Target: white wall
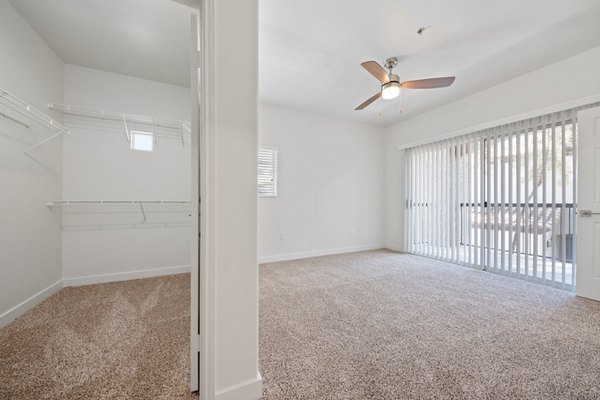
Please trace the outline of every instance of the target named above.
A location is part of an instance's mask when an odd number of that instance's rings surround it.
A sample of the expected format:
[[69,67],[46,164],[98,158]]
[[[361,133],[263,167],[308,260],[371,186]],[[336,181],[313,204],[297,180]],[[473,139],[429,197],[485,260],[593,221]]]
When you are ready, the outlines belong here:
[[539,110],[543,113],[546,108],[594,96],[600,96],[600,47],[588,51],[500,84],[426,113],[421,114],[386,129],[386,242],[390,247],[401,248],[403,244],[404,176],[403,152],[397,146],[434,140],[453,132],[475,130],[488,126],[498,125],[501,121]]
[[[191,147],[189,135],[184,136],[188,146],[183,147],[179,138],[169,139],[159,137],[153,152],[132,151],[125,135],[123,123],[102,122],[95,119],[65,116],[65,123],[72,128],[72,135],[64,139],[63,198],[69,200],[190,200]],[[115,274],[125,278],[133,271],[175,267],[188,267],[190,262],[190,222],[189,207],[145,205],[149,219],[142,224],[143,219],[138,206],[99,206],[69,207],[64,209],[63,256],[64,277],[67,283],[87,283],[98,280],[98,275]],[[190,105],[190,89],[76,66],[67,65],[65,72],[65,104],[152,116],[159,118],[189,121]],[[128,128],[149,130],[148,126],[137,126],[130,121]],[[97,278],[84,280],[72,279],[89,276]],[[177,268],[173,273],[186,269]]]
[[278,148],[278,196],[273,198],[258,198],[259,261],[264,262],[383,247],[384,155],[384,133],[382,128],[269,105],[262,103],[259,107],[259,144]]
[[258,276],[257,253],[257,197],[256,193],[257,153],[258,45],[258,0],[215,0],[210,2],[214,7],[214,54],[209,61],[214,67],[214,109],[209,117],[213,119],[214,143],[214,213],[213,217],[214,229],[211,240],[214,246],[214,302],[215,323],[213,332],[215,340],[214,357],[215,394],[217,399],[258,399],[261,393],[261,380],[258,370]]
[[[61,189],[61,139],[50,142],[31,153],[31,158],[21,154],[27,147],[48,136],[53,132],[15,113],[0,104],[0,112],[14,116],[30,125],[30,130],[0,117],[0,327],[34,303],[30,303],[19,309],[9,311],[26,300],[61,280],[61,253],[60,214],[53,214],[44,206],[47,198],[60,197]],[[6,0],[0,0],[0,88],[6,89],[47,114],[52,114],[46,107],[48,101],[63,101],[63,76],[64,64]],[[59,283],[37,299],[41,299],[60,287]],[[60,121],[60,115],[53,114],[54,118]]]

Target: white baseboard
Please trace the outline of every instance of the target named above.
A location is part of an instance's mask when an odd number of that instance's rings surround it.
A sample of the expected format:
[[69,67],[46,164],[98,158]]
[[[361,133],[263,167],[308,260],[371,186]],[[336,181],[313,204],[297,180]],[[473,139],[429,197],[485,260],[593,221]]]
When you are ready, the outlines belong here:
[[404,252],[403,246],[394,244],[385,244],[384,247],[386,249],[398,252]]
[[259,264],[275,262],[286,261],[329,255],[349,253],[363,251],[374,250],[381,249],[385,247],[383,244],[372,244],[368,245],[352,246],[348,247],[327,249],[292,253],[271,256],[259,257],[258,261]]
[[256,379],[242,383],[218,392],[215,395],[215,400],[257,400],[262,398],[262,377],[258,372]]
[[17,318],[40,303],[44,300],[64,287],[86,285],[90,284],[129,280],[185,273],[189,273],[191,268],[189,264],[184,266],[179,266],[140,270],[127,272],[78,277],[66,278],[60,280],[7,311],[0,315],[0,328],[4,327]]
[[189,273],[191,269],[190,265],[185,265],[183,266],[177,266],[157,268],[115,273],[95,275],[65,278],[63,279],[65,287],[74,286],[79,286],[92,284],[103,283],[118,281],[122,281],[161,276],[185,273]]
[[0,328],[4,327],[17,318],[40,303],[47,298],[58,291],[63,287],[63,283],[62,279],[57,282],[44,289],[11,309],[0,315]]

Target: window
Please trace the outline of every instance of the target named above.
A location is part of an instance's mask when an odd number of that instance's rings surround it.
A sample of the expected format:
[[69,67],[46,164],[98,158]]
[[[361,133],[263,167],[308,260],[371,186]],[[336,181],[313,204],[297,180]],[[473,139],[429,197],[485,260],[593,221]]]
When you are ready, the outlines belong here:
[[501,126],[446,140],[407,149],[407,162],[406,245],[409,252],[498,272],[555,286],[573,289],[575,284],[576,210],[577,199],[576,176],[577,128],[575,111],[568,110]]
[[154,138],[152,133],[148,132],[135,131],[131,131],[131,150],[146,151],[150,152],[153,151],[154,142]]
[[278,151],[273,148],[259,148],[258,153],[258,197],[277,197],[277,161]]

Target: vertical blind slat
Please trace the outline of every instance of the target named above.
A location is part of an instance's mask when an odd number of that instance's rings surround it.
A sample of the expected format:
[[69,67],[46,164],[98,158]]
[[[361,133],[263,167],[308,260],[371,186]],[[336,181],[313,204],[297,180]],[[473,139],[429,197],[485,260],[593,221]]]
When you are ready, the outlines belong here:
[[506,140],[505,132],[506,128],[504,128],[500,137],[500,144],[501,148],[499,166],[501,170],[500,173],[500,199],[501,203],[500,210],[500,238],[501,244],[500,248],[501,260],[500,258],[502,272],[506,272],[506,263],[505,234],[507,229],[505,225],[506,213],[506,188],[505,165],[505,160],[506,152],[505,148]]
[[487,244],[486,230],[485,226],[486,214],[485,200],[486,194],[486,168],[485,170],[486,161],[484,156],[487,140],[487,130],[480,140],[479,156],[480,180],[480,191],[479,195],[480,213],[480,243],[481,241],[480,250],[480,265],[482,269],[485,269],[486,263],[486,246],[483,244]]
[[468,245],[466,249],[468,253],[467,260],[466,260],[469,265],[473,264],[472,252],[471,249],[473,248],[472,223],[472,205],[473,201],[472,190],[472,177],[471,172],[472,150],[472,144],[470,141],[466,143],[467,149],[467,158],[465,166],[465,172],[467,180],[467,194],[468,192],[467,200],[468,204],[467,211],[467,227],[468,235],[467,233],[468,240],[467,238]]
[[[547,215],[547,163],[548,159],[547,144],[547,121],[544,121],[542,129],[542,198],[542,202],[543,206],[542,211],[543,218],[545,225],[548,220]],[[546,255],[547,247],[547,229],[544,227],[542,235],[543,246],[542,261],[542,279],[544,283],[546,283],[547,273],[547,259]]]
[[538,189],[538,179],[539,181],[538,172],[538,128],[536,125],[533,129],[533,150],[532,171],[533,175],[532,182],[533,204],[533,252],[532,250],[533,258],[533,271],[532,271],[534,279],[537,279],[538,255]]
[[455,249],[454,224],[450,221],[456,221],[455,216],[455,206],[454,202],[456,189],[455,183],[456,167],[456,149],[452,140],[449,144],[450,166],[449,171],[450,179],[449,181],[450,185],[449,195],[450,199],[449,206],[450,204],[449,222],[448,226],[449,230],[449,236],[450,258],[451,261],[455,261]]
[[561,258],[562,264],[561,283],[563,288],[565,287],[566,281],[566,226],[565,222],[567,221],[566,214],[566,181],[567,183],[566,174],[566,167],[567,163],[566,156],[566,135],[565,128],[566,126],[564,118],[562,121],[561,136],[561,177],[562,181],[561,206],[560,233],[561,233]]
[[513,270],[513,233],[513,224],[512,222],[514,217],[513,212],[513,164],[514,135],[511,135],[511,129],[515,127],[513,123],[506,134],[508,145],[508,219],[508,241],[507,245],[508,249],[508,271],[512,276]]
[[486,140],[486,154],[488,154],[486,166],[486,180],[487,192],[485,196],[486,210],[486,260],[485,265],[486,269],[491,269],[492,254],[492,250],[491,246],[492,242],[491,231],[491,215],[492,207],[491,203],[492,187],[492,172],[491,163],[492,157],[491,144],[491,140],[493,129],[488,132]]
[[520,124],[516,132],[516,151],[517,155],[516,164],[516,171],[517,180],[516,184],[517,194],[516,209],[517,207],[516,228],[516,251],[517,255],[516,262],[516,275],[520,277],[521,271],[521,241],[522,233],[520,227],[521,215],[523,210],[521,206],[522,202],[522,166],[521,164],[522,160],[521,153],[522,149],[521,136],[521,128],[522,124]]
[[525,227],[524,225],[525,237],[524,244],[525,250],[524,269],[525,277],[529,277],[529,265],[530,243],[530,215],[529,198],[530,188],[529,186],[530,182],[529,175],[530,171],[530,167],[529,163],[530,161],[529,152],[530,148],[529,144],[530,140],[529,135],[529,128],[526,128],[524,133],[525,143],[525,188],[524,192],[525,196],[525,204],[524,208],[525,216]]
[[498,264],[499,256],[498,252],[499,242],[499,231],[498,227],[499,223],[499,195],[498,197],[499,189],[498,185],[499,153],[498,149],[499,147],[499,131],[497,128],[494,132],[493,141],[493,173],[493,191],[494,195],[493,197],[494,201],[493,210],[494,215],[493,220],[493,224],[491,227],[494,237],[494,255],[493,268],[498,270]]
[[[572,142],[573,147],[572,174],[572,201],[573,207],[571,211],[572,223],[572,232],[577,233],[577,210],[576,205],[578,204],[577,199],[578,182],[577,179],[578,175],[577,164],[578,140],[578,134],[575,119],[571,114],[571,120],[570,124],[573,137]],[[571,288],[575,288],[576,276],[576,261],[577,235],[573,234],[572,245],[572,256],[571,261],[572,267]]]
[[552,239],[552,263],[551,267],[552,271],[552,281],[556,281],[556,254],[557,256],[556,247],[556,223],[557,219],[556,210],[556,144],[556,123],[552,123],[551,143],[552,149],[551,153],[552,163],[552,182],[551,186],[552,194]]

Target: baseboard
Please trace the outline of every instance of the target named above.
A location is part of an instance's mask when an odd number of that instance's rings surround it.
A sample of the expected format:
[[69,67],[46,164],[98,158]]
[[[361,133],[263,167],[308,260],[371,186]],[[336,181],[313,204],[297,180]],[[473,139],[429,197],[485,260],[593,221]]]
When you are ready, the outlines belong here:
[[116,281],[121,281],[177,274],[190,272],[190,264],[183,266],[178,266],[141,270],[119,273],[107,274],[79,277],[65,278],[60,280],[46,288],[14,307],[0,315],[0,328],[4,327],[20,316],[34,307],[64,287],[85,285],[99,283],[104,283]]
[[177,266],[157,268],[107,274],[94,275],[77,277],[64,278],[63,281],[65,287],[74,286],[79,286],[92,284],[112,282],[146,278],[184,273],[189,273],[191,269],[190,265],[186,265],[182,266]]
[[398,252],[404,252],[403,246],[394,244],[385,244],[384,247],[386,249]]
[[63,282],[62,279],[44,289],[11,309],[0,315],[0,328],[5,326],[34,307],[53,294],[60,290],[63,286]]
[[260,257],[258,260],[259,264],[275,262],[286,261],[315,257],[338,254],[381,249],[385,247],[383,244],[372,244],[368,245],[352,246],[348,247],[327,249],[292,253],[270,256]]
[[215,395],[215,400],[257,400],[262,398],[262,377],[258,372],[256,379],[242,383],[218,392]]

